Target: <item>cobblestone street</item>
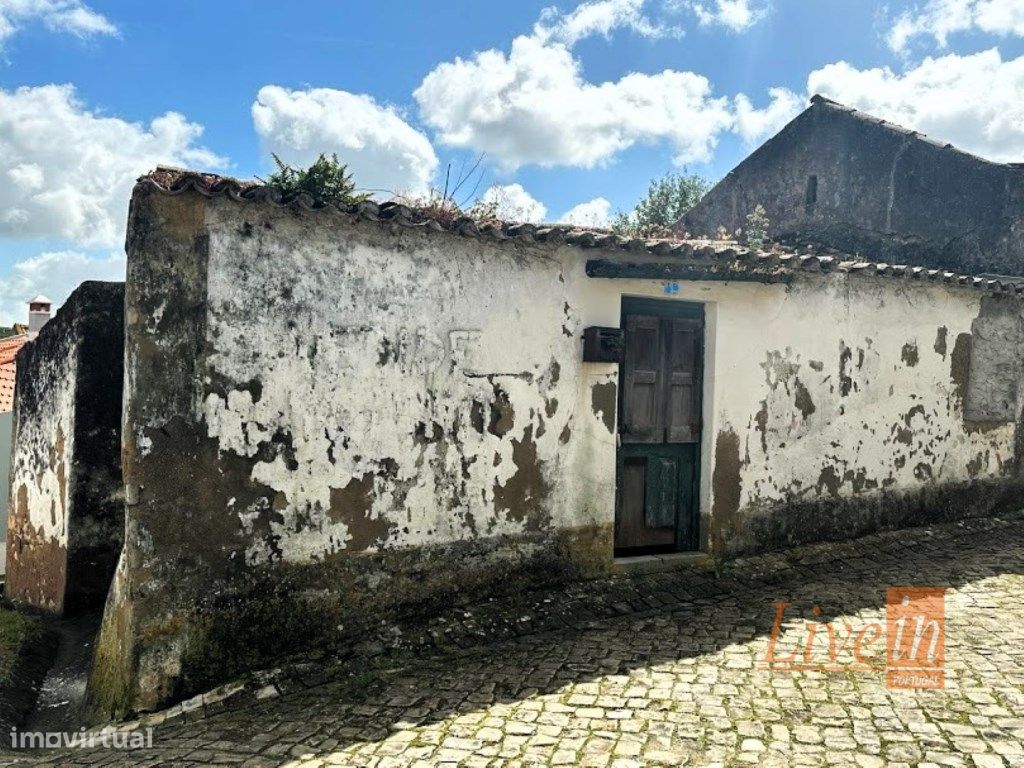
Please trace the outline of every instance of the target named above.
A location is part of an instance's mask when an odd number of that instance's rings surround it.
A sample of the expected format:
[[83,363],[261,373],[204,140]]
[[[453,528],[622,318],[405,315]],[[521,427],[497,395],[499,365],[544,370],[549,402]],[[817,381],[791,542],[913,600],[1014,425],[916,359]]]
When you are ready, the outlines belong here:
[[[1024,766],[1024,519],[1017,517],[876,535],[850,543],[802,547],[788,554],[735,562],[721,573],[693,570],[614,579],[570,591],[529,596],[534,608],[493,604],[461,612],[462,625],[448,634],[452,641],[424,647],[418,656],[380,654],[375,662],[350,660],[324,681],[295,675],[248,698],[190,712],[156,726],[153,748],[131,752],[100,750],[16,756],[21,761],[60,764],[307,766],[552,765],[616,766],[667,765],[929,765]],[[887,585],[947,586],[945,690],[889,690],[883,670],[771,671],[762,669],[778,600],[792,604],[783,644],[789,651],[815,604],[838,627],[884,620]],[[496,626],[530,625],[510,638],[469,642]]]

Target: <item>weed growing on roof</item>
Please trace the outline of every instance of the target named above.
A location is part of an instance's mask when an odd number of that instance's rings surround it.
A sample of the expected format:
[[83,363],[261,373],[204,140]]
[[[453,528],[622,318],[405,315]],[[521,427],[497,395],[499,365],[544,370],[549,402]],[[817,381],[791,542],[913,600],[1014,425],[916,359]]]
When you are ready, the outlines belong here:
[[[469,218],[480,224],[500,221],[498,200],[486,201],[479,197],[469,206],[469,201],[475,196],[484,176],[479,167],[485,155],[481,154],[468,169],[462,164],[452,179],[452,165],[447,166],[444,189],[432,186],[426,194],[420,195],[401,194],[395,200],[414,209],[424,217],[447,223],[451,223],[463,218]],[[468,193],[462,192],[463,199],[459,201],[460,190],[469,189]]]
[[277,187],[285,198],[300,193],[308,194],[317,204],[338,203],[353,204],[369,199],[369,194],[357,192],[355,183],[345,164],[341,163],[335,153],[329,157],[322,153],[308,169],[299,169],[283,162],[276,154],[272,155],[278,169],[275,173],[271,174],[266,181],[267,185]]
[[747,225],[745,233],[745,242],[750,248],[757,249],[761,249],[767,240],[770,221],[763,206],[758,204],[750,214],[746,216]]

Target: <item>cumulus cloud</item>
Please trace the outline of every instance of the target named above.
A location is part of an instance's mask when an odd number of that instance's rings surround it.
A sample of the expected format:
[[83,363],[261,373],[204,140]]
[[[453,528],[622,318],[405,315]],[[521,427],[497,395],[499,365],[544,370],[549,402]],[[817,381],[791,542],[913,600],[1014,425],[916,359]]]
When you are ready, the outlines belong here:
[[489,188],[481,197],[482,203],[494,206],[496,215],[502,220],[536,223],[540,223],[544,221],[547,214],[547,207],[532,196],[518,182],[507,185],[496,185]]
[[147,126],[93,113],[77,99],[72,85],[48,85],[7,91],[0,89],[0,236],[38,236],[69,239],[84,245],[112,245],[122,241],[131,189],[136,177],[161,163],[219,168],[226,161],[196,144],[203,128],[172,111],[156,118]]
[[0,279],[0,325],[9,326],[15,322],[27,322],[27,300],[41,292],[55,302],[55,308],[61,304],[78,284],[85,280],[125,280],[125,257],[123,253],[114,253],[107,256],[94,256],[78,251],[71,250],[42,253],[14,264],[7,275]]
[[260,89],[252,108],[254,126],[266,149],[277,154],[286,162],[307,166],[322,152],[338,154],[340,160],[348,165],[359,187],[389,193],[423,194],[428,188],[438,165],[438,159],[428,138],[410,125],[393,107],[381,105],[369,96],[328,88],[289,90],[273,84]]
[[39,21],[52,31],[70,34],[80,38],[102,35],[116,35],[118,31],[115,25],[102,15],[78,0],[0,0],[0,51],[6,41],[18,31],[24,24]]
[[534,28],[534,36],[543,42],[557,42],[571,47],[578,41],[596,34],[607,38],[614,29],[627,28],[644,37],[653,38],[682,35],[682,30],[676,26],[653,20],[644,12],[645,0],[591,0],[581,4],[566,14],[553,7],[545,9]]
[[768,106],[762,109],[755,108],[747,96],[741,93],[734,99],[735,119],[734,131],[741,136],[748,145],[756,144],[776,133],[806,106],[806,99],[785,88],[771,88],[769,92],[770,100]]
[[1024,56],[1004,61],[996,48],[969,55],[952,54],[936,58],[926,58],[918,65],[898,74],[889,68],[859,69],[844,61],[833,63],[811,73],[808,78],[808,92],[821,94],[874,115],[953,144],[960,148],[997,161],[1021,161],[1024,156]]
[[[654,73],[630,73],[616,80],[588,82],[572,46],[590,36],[608,37],[619,28],[650,38],[682,34],[680,28],[665,21],[684,11],[694,12],[703,23],[724,25],[736,30],[745,29],[764,16],[768,5],[756,5],[756,0],[712,0],[704,4],[689,0],[590,0],[565,13],[551,7],[543,12],[531,34],[514,37],[508,50],[491,49],[439,64],[426,76],[413,94],[424,122],[436,131],[436,139],[445,145],[482,152],[508,172],[524,165],[594,167],[606,165],[619,153],[636,145],[668,145],[677,165],[710,160],[721,133],[735,128],[737,115],[729,98],[716,95],[708,78],[698,73],[668,69]],[[788,105],[773,101],[765,115],[744,100],[743,129],[748,134],[763,126],[776,124]]]
[[611,216],[611,202],[603,197],[598,197],[589,201],[576,205],[560,217],[560,222],[583,227],[595,227],[604,228],[610,224]]
[[921,5],[902,12],[893,22],[886,37],[890,49],[903,54],[914,39],[922,36],[931,37],[937,45],[943,48],[947,46],[949,35],[974,29],[993,34],[1004,35],[1024,36],[1024,0],[929,0]]
[[618,80],[594,84],[583,79],[579,62],[564,44],[547,42],[536,36],[517,36],[508,54],[494,49],[438,65],[413,93],[425,121],[437,131],[440,141],[450,146],[483,151],[508,171],[526,164],[593,167],[605,164],[619,152],[639,143],[668,142],[678,164],[709,160],[720,132],[730,127],[732,118],[728,100],[714,96],[708,79],[695,73],[668,70],[655,74],[631,73]]
[[714,0],[708,3],[700,2],[691,2],[690,6],[697,17],[701,25],[708,26],[723,26],[734,32],[741,32],[747,30],[766,16],[768,11],[767,6],[752,5],[751,0]]

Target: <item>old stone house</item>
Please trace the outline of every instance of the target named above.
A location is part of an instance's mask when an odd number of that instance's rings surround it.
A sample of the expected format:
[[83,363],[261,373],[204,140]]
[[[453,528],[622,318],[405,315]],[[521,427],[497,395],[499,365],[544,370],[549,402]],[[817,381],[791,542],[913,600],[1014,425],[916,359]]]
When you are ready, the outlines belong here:
[[[694,551],[725,556],[859,534],[881,527],[991,513],[1019,498],[1020,285],[940,271],[780,250],[759,253],[720,241],[625,240],[606,232],[433,218],[395,203],[319,207],[253,183],[163,169],[139,180],[131,203],[124,308],[123,476],[125,536],[107,603],[90,688],[91,702],[104,715],[155,708],[305,643],[344,639],[398,611],[425,610],[455,597],[608,573],[617,555]],[[45,533],[53,506],[32,491],[24,516]]]
[[733,169],[683,219],[679,227],[693,234],[714,236],[720,226],[731,232],[746,226],[746,216],[761,204],[771,221],[770,235],[782,241],[818,244],[875,261],[905,263],[958,272],[1024,275],[1024,165],[991,162],[816,95],[807,109]]

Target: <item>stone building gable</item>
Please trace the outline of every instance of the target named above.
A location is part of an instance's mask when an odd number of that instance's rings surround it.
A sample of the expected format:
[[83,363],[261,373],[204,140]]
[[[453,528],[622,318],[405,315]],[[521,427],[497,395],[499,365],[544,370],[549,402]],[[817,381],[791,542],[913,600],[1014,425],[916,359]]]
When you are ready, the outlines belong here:
[[990,162],[914,132],[815,95],[811,106],[730,172],[678,225],[693,235],[713,235],[721,227],[731,233],[746,226],[746,216],[761,204],[770,218],[769,237],[789,243],[809,243],[885,261],[908,261],[928,268],[971,273],[1024,275],[1024,169],[1016,165]]

